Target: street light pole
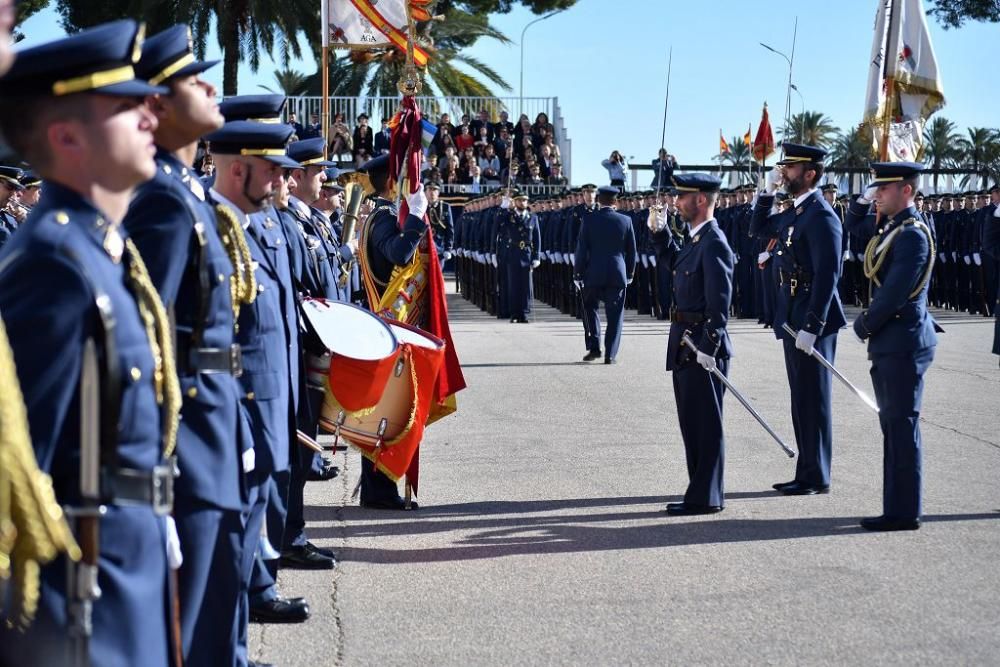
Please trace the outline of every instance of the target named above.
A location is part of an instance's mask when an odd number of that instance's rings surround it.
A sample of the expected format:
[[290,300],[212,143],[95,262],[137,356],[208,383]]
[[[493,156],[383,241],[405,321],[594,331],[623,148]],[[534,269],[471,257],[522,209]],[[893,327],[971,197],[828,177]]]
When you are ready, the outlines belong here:
[[564,11],[563,9],[559,9],[542,16],[528,23],[522,31],[520,42],[520,66],[519,105],[519,114],[523,114],[523,83],[524,61],[524,44],[525,34],[529,27],[537,23]]
[[792,80],[793,66],[796,42],[797,34],[797,24],[798,20],[796,16],[793,31],[792,53],[791,57],[780,51],[766,44],[759,42],[761,46],[770,51],[783,57],[788,63],[788,82],[786,92],[786,98],[785,121],[784,134],[787,138],[790,127],[791,91],[793,87]]

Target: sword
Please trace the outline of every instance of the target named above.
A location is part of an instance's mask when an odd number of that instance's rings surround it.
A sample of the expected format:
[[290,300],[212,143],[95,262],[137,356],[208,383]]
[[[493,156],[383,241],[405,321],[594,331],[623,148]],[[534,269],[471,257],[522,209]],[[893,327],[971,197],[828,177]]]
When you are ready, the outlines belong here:
[[[839,380],[867,406],[877,413],[881,412],[875,400],[870,397],[859,389],[853,384],[831,363],[814,348],[808,353],[814,358],[825,368],[828,370]],[[784,330],[791,336],[796,337],[798,333],[786,322],[783,326]]]
[[[707,370],[724,384],[727,388],[768,433],[784,451],[789,458],[795,458],[795,453],[783,441],[764,419],[741,393],[737,390],[723,373],[716,367]],[[689,334],[685,333],[683,337],[683,342],[693,351],[697,349]]]

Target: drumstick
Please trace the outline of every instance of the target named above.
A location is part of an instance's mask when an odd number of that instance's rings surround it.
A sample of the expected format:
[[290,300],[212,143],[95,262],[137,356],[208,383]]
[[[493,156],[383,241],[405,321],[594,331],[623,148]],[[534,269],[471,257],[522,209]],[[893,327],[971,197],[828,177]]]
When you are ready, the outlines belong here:
[[299,430],[297,430],[297,438],[299,443],[317,453],[324,454],[324,450],[320,444],[306,434]]

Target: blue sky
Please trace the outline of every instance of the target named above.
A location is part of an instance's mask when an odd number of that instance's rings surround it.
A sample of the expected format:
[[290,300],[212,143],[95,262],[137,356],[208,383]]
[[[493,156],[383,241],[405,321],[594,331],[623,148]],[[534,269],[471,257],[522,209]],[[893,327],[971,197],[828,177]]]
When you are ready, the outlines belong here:
[[[792,92],[792,113],[802,109],[826,112],[841,129],[861,121],[876,0],[842,0],[838,2],[775,0],[707,0],[697,3],[668,0],[581,0],[571,9],[530,27],[525,38],[524,96],[557,96],[573,146],[573,182],[605,182],[608,176],[599,163],[615,149],[646,163],[655,156],[661,137],[669,48],[674,47],[666,146],[683,163],[707,163],[717,151],[720,127],[727,138],[744,133],[751,122],[755,132],[764,100],[768,102],[774,127],[779,126],[784,112],[788,66],[785,60],[759,46],[760,41],[791,55],[793,19],[799,17],[793,80],[803,98]],[[999,125],[1000,92],[992,69],[1000,62],[1000,24],[966,24],[962,29],[945,31],[933,19],[928,22],[944,83],[947,106],[939,112],[962,127]],[[509,96],[518,96],[521,30],[536,16],[519,7],[507,15],[493,16],[492,23],[515,42],[509,46],[481,39],[471,53],[497,70],[513,88]],[[22,27],[30,45],[60,35],[56,14],[50,10],[34,16]],[[240,93],[262,92],[258,84],[269,85],[276,66],[266,61],[256,75],[245,65],[240,72]],[[292,66],[310,72],[316,64],[310,61]],[[221,84],[220,66],[207,75]]]

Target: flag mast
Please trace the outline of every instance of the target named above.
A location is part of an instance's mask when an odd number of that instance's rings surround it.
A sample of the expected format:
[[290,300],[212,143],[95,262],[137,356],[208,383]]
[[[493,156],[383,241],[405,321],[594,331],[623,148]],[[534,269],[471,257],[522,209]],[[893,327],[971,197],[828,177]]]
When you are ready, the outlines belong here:
[[895,87],[897,56],[899,52],[900,26],[900,13],[897,7],[898,0],[886,0],[889,4],[889,18],[884,57],[883,85],[885,90],[884,111],[882,119],[882,140],[880,144],[880,161],[887,161],[889,154],[889,145],[890,129],[895,108],[896,92]]
[[329,18],[328,4],[330,0],[321,0],[321,19],[323,32],[322,47],[321,76],[321,106],[321,125],[323,129],[324,145],[324,159],[328,159],[329,141],[325,138],[329,137],[330,104],[329,95],[329,49],[330,29],[328,24]]

